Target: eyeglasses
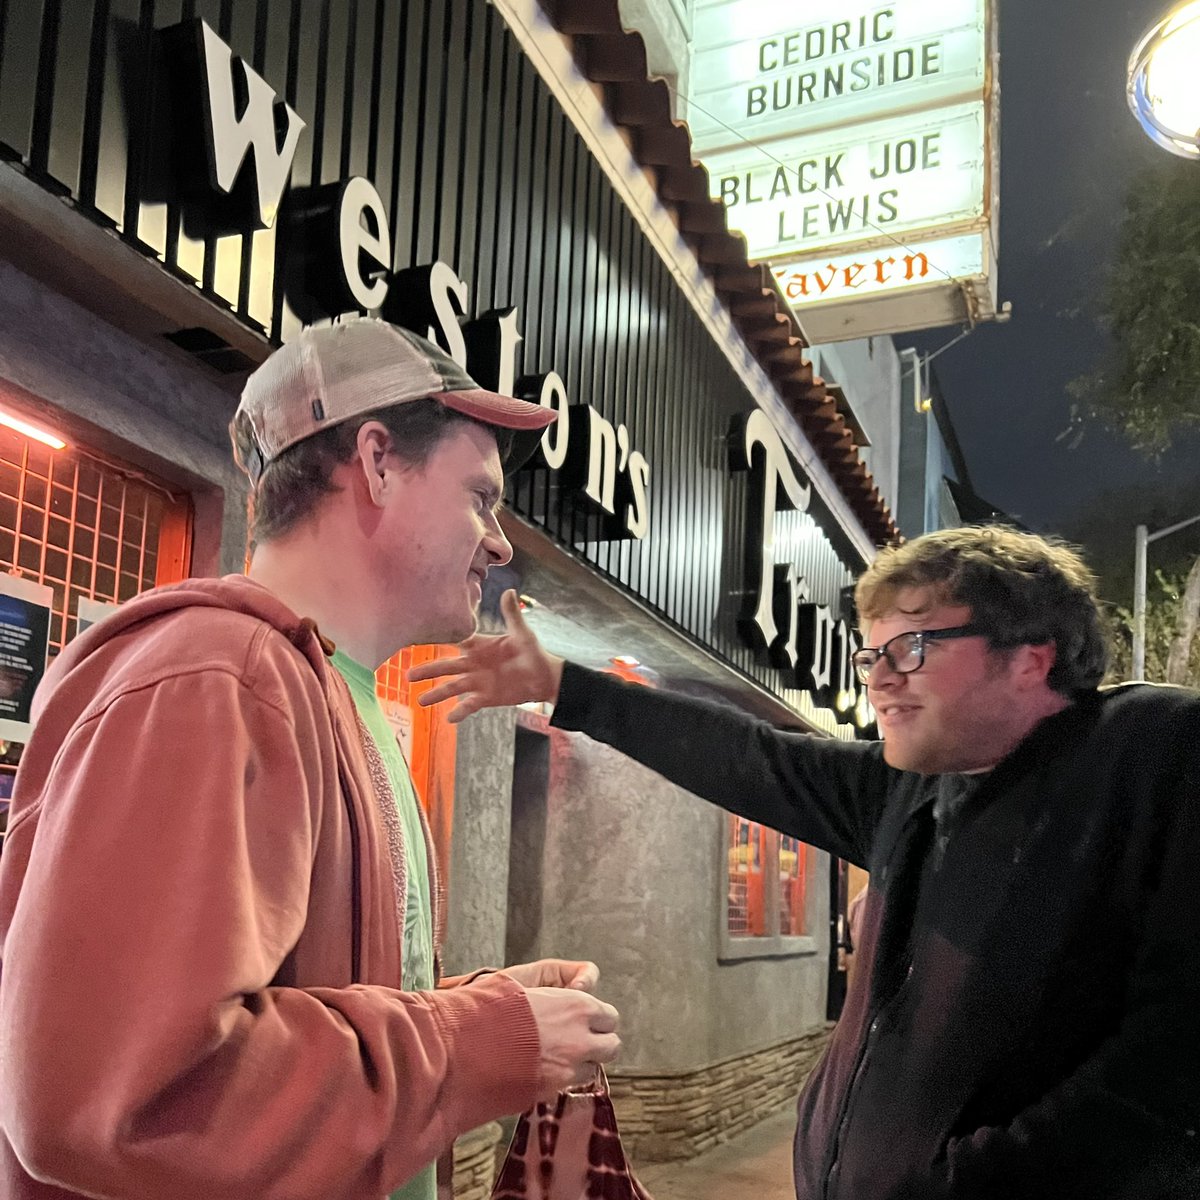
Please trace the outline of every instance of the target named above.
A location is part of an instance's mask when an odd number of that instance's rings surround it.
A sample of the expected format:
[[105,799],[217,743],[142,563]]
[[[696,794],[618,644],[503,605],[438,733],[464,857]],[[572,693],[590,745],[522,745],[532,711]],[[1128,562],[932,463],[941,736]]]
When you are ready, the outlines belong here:
[[918,670],[924,663],[926,647],[930,641],[982,636],[987,636],[986,631],[975,625],[968,624],[963,626],[940,629],[910,631],[898,634],[879,647],[864,647],[854,652],[851,660],[858,678],[862,683],[868,683],[872,669],[882,657],[894,673],[907,674]]

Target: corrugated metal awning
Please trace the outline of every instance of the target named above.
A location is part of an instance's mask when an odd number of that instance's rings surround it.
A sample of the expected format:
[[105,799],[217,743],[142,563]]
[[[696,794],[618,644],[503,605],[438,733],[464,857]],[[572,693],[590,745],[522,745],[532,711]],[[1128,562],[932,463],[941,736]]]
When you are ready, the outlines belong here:
[[658,194],[730,312],[737,327],[870,536],[880,545],[895,540],[899,532],[889,509],[859,453],[860,442],[825,385],[802,354],[806,344],[801,328],[766,264],[750,263],[745,238],[728,229],[724,205],[710,197],[708,171],[694,159],[687,125],[672,118],[670,93],[664,81],[650,79],[642,36],[623,30],[616,0],[540,0],[557,29],[571,39],[581,73],[602,87],[605,107],[616,124],[627,130],[635,158],[651,171]]

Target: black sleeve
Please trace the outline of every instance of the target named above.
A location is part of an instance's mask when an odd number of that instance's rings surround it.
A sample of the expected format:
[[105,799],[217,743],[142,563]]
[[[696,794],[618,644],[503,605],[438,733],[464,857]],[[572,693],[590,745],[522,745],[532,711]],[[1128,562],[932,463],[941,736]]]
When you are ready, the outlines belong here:
[[559,728],[580,731],[621,751],[683,788],[730,811],[779,830],[857,864],[866,864],[873,833],[886,798],[890,775],[877,742],[850,742],[781,730],[727,706],[629,683],[567,662],[552,723]]

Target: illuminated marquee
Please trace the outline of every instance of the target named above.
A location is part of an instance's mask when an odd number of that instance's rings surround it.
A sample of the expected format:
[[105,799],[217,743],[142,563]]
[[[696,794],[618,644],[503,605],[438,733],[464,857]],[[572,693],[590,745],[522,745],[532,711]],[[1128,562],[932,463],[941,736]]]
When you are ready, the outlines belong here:
[[760,148],[740,146],[709,155],[705,161],[714,191],[727,205],[729,224],[746,235],[754,257],[775,260],[802,253],[877,239],[881,232],[897,236],[945,224],[976,220],[984,214],[984,106],[978,102],[943,110],[930,119],[896,118],[861,127],[849,134],[841,129],[829,134],[798,135],[773,142],[769,159]]
[[769,5],[757,0],[697,0],[694,30],[695,53],[688,119],[695,146],[703,154],[747,139],[758,142],[786,135],[880,119],[905,109],[935,107],[984,94],[986,77],[985,0],[900,0],[888,6],[867,6],[859,0],[815,0],[802,6]]
[[712,194],[726,205],[729,226],[745,234],[751,259],[796,265],[788,295],[813,341],[915,328],[989,316],[994,311],[998,133],[989,56],[996,35],[987,0],[899,0],[882,5],[853,0],[813,0],[797,9],[750,0],[698,0],[694,28],[695,53],[687,116],[697,152],[709,172]]

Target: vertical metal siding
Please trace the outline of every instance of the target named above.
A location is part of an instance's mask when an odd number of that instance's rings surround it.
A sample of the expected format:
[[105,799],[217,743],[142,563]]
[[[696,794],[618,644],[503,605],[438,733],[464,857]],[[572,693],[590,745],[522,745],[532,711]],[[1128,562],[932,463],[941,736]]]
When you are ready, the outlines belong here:
[[[365,174],[385,199],[397,269],[445,259],[470,285],[469,315],[516,304],[524,341],[518,361],[529,375],[557,369],[574,404],[591,404],[616,427],[623,423],[650,464],[651,533],[646,540],[595,540],[598,525],[581,503],[564,501],[547,470],[528,472],[513,487],[512,506],[610,578],[649,603],[666,621],[770,688],[787,686],[739,640],[736,623],[744,600],[746,532],[753,524],[746,479],[727,470],[725,439],[730,419],[753,403],[595,161],[492,7],[473,0],[0,0],[0,153],[134,246],[277,338],[285,333],[285,309],[275,280],[276,232],[250,230],[219,238],[189,229],[180,205],[146,190],[143,166],[162,153],[163,122],[154,109],[154,31],[192,17],[203,17],[306,121],[293,166],[293,189]],[[781,545],[796,541],[796,563],[816,601],[834,604],[851,577],[806,514],[780,513],[775,534]]]

